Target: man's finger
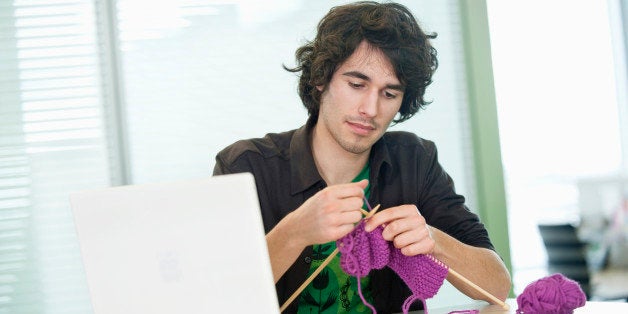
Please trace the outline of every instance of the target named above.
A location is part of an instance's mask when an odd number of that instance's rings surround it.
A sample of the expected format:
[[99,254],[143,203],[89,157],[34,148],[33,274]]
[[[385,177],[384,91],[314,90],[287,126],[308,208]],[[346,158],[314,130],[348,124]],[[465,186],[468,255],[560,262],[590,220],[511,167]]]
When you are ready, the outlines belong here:
[[397,218],[396,212],[393,207],[388,209],[381,211],[377,213],[367,220],[365,226],[365,230],[368,232],[372,231],[380,225],[387,223]]
[[[408,216],[409,210],[412,210],[413,214],[415,211],[410,208],[405,208],[408,206],[398,206],[396,207],[392,207],[380,212],[376,214],[368,220],[365,226],[365,231],[369,232],[375,229],[378,225],[386,224],[394,220],[400,219]],[[418,210],[416,212],[418,215]],[[411,206],[415,208],[417,207]]]

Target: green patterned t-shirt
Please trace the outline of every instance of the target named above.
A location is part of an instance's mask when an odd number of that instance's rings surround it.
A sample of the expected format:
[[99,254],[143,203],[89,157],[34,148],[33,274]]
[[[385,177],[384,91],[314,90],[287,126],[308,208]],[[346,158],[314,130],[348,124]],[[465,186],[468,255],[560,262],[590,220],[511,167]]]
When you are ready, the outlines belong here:
[[[298,314],[335,313],[371,313],[371,309],[364,305],[358,293],[357,278],[348,275],[341,269],[339,255],[337,255],[318,275],[299,296],[299,305]],[[334,241],[328,243],[313,245],[313,255],[311,259],[311,264],[308,276],[314,272],[318,267],[336,248],[336,242]],[[372,304],[372,299],[370,283],[370,278],[368,276],[361,278],[361,290],[363,295],[368,302]],[[370,168],[368,163],[353,181],[356,182],[369,178]],[[370,183],[365,190],[365,195],[368,200],[370,193]],[[362,206],[366,209],[366,203]]]

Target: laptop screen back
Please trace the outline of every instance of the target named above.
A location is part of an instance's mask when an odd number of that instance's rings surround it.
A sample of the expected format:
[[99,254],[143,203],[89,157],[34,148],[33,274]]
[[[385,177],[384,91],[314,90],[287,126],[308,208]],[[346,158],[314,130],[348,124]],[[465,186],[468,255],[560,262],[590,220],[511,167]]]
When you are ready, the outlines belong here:
[[251,174],[236,174],[175,182],[125,186],[74,193],[70,198],[93,308],[96,313],[272,313],[279,312],[254,180]]

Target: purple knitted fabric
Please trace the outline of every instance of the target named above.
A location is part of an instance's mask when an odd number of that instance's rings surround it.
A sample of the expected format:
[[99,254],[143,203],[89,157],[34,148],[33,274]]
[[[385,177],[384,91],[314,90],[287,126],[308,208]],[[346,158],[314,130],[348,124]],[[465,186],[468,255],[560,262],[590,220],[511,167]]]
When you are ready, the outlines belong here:
[[[404,313],[408,313],[411,304],[417,299],[423,301],[434,296],[442,285],[448,273],[448,267],[430,255],[405,256],[389,242],[382,238],[383,229],[381,225],[370,233],[364,230],[365,221],[361,221],[352,232],[337,241],[337,245],[341,254],[340,259],[341,268],[348,274],[359,278],[367,275],[371,269],[380,269],[387,266],[397,273],[410,289],[413,294],[405,300],[402,309]],[[362,298],[363,302],[375,312],[374,308]]]

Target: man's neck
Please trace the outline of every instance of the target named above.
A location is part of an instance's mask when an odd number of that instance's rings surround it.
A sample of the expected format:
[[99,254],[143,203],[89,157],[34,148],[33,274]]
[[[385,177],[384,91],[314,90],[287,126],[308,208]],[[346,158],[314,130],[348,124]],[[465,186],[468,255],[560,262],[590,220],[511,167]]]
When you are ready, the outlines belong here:
[[313,129],[311,144],[314,160],[318,170],[322,177],[328,185],[342,184],[351,182],[360,172],[365,166],[368,161],[370,153],[370,149],[360,154],[351,153],[345,150],[339,145],[327,134],[317,134],[316,125]]

